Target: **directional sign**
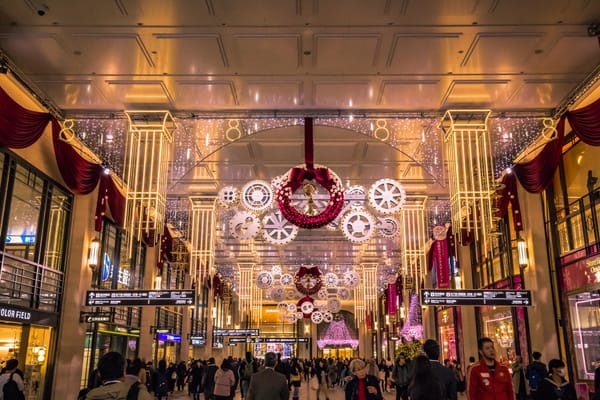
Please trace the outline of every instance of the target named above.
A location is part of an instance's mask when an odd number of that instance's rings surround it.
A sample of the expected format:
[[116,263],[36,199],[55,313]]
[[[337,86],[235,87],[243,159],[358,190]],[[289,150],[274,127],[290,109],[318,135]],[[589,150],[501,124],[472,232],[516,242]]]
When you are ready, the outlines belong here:
[[309,338],[230,338],[228,343],[308,343]]
[[89,313],[85,312],[81,312],[80,315],[80,322],[85,322],[89,323],[98,322],[107,322],[111,321],[111,318],[113,313],[111,312],[93,312]]
[[529,290],[421,290],[421,304],[425,306],[461,306],[465,305],[478,306],[532,306],[531,293]]
[[167,306],[171,305],[180,306],[192,305],[195,300],[195,294],[194,290],[116,290],[112,291],[106,290],[101,291],[87,291],[86,296],[86,306]]
[[260,332],[259,333],[259,329],[217,329],[213,330],[213,335],[216,336],[259,336]]

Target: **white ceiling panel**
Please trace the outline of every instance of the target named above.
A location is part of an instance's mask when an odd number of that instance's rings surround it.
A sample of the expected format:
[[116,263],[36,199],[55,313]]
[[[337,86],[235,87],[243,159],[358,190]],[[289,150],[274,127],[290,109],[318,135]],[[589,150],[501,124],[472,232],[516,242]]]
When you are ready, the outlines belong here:
[[155,52],[156,68],[159,71],[171,74],[189,74],[214,75],[223,68],[229,66],[221,36],[213,34],[192,34],[179,33],[175,34],[154,34],[156,46],[152,48],[152,52]]
[[111,101],[126,105],[129,108],[135,109],[144,106],[160,106],[170,108],[173,106],[172,99],[167,89],[162,81],[153,81],[129,80],[125,81],[117,80],[111,80],[107,81],[110,92],[108,95]]
[[14,61],[20,65],[23,72],[29,74],[70,73],[79,69],[81,62],[78,58],[73,57],[73,54],[68,52],[59,42],[56,35],[48,33],[32,34],[34,33],[24,34],[4,34],[0,33],[0,46],[4,51],[14,55]]
[[600,44],[597,37],[592,37],[579,33],[567,33],[560,36],[559,40],[555,44],[540,61],[539,68],[549,73],[583,73],[600,64]]
[[315,82],[313,91],[314,95],[314,105],[318,107],[348,109],[365,107],[374,98],[374,91],[371,84],[367,81],[326,81]]
[[291,71],[295,71],[300,67],[302,60],[301,56],[302,44],[300,35],[292,34],[250,34],[246,35],[234,35],[235,51],[232,56],[232,68],[243,71],[244,73],[261,75],[281,73],[288,73]]
[[381,36],[378,34],[354,34],[347,33],[343,34],[314,34],[313,63],[321,73],[336,72],[345,74],[369,71],[372,67],[376,65],[379,52]]
[[382,82],[379,104],[386,107],[393,107],[399,110],[422,109],[435,109],[439,107],[439,103],[440,92],[442,89],[438,80],[412,80],[408,81],[386,81]]
[[90,108],[109,109],[112,107],[96,84],[90,80],[67,80],[51,81],[48,80],[44,81],[38,81],[35,83],[57,102],[61,108],[68,109],[86,109]]
[[304,104],[303,81],[283,81],[265,80],[263,81],[249,81],[247,85],[246,89],[243,93],[241,101],[245,104],[254,104],[254,107],[259,108],[279,109],[284,108],[293,108]]
[[457,80],[452,81],[444,98],[443,107],[450,108],[459,106],[463,107],[468,104],[471,106],[484,107],[490,107],[501,97],[505,96],[505,87],[509,84],[509,80],[498,80],[494,81],[490,80],[483,81]]
[[432,74],[443,74],[453,70],[459,65],[462,57],[458,51],[464,51],[461,47],[461,41],[459,40],[462,36],[462,32],[455,32],[453,33],[396,33],[394,37],[387,63],[395,73],[410,73],[413,71],[420,71],[421,75]]
[[237,97],[235,88],[233,82],[229,81],[207,80],[177,80],[175,83],[175,91],[177,107],[181,109],[192,110],[196,110],[202,108],[234,107],[237,103]]
[[545,108],[550,104],[554,104],[566,96],[569,90],[573,85],[575,81],[569,80],[565,81],[545,79],[528,79],[515,92],[508,102],[511,106],[523,107],[528,106],[533,108],[537,102],[539,108]]

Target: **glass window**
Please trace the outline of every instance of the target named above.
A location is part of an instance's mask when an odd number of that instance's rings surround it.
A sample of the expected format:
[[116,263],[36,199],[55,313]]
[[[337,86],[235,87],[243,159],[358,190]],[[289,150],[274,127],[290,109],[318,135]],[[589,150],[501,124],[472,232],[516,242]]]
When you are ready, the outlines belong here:
[[575,351],[575,370],[579,379],[594,380],[594,362],[600,358],[600,291],[596,291],[572,295],[568,297],[570,316],[570,321]]
[[15,172],[14,186],[10,200],[10,206],[7,227],[6,241],[5,248],[6,252],[27,260],[36,261],[35,248],[36,250],[38,224],[42,203],[44,184],[41,178],[32,173],[33,172],[20,165],[16,165]]
[[66,241],[68,224],[71,210],[71,197],[67,192],[53,186],[50,199],[50,206],[48,221],[48,228],[46,240],[44,259],[43,264],[51,268],[60,269],[63,264],[66,250]]

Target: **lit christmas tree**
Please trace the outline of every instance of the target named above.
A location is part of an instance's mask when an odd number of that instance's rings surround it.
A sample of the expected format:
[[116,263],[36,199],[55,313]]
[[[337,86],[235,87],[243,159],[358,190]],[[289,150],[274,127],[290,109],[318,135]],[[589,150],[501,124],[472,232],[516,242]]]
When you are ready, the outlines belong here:
[[417,293],[412,293],[410,297],[408,314],[406,320],[406,321],[401,331],[401,334],[404,339],[408,341],[419,340],[423,339],[423,328],[421,310]]

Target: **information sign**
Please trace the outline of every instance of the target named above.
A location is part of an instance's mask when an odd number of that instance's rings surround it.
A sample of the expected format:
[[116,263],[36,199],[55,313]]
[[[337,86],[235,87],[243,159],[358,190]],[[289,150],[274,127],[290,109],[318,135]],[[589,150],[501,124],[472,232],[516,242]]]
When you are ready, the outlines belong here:
[[163,306],[176,305],[184,306],[193,304],[195,300],[195,290],[101,290],[86,292],[86,306]]
[[228,343],[308,343],[309,338],[300,338],[230,338]]
[[527,290],[487,290],[421,290],[421,304],[425,306],[461,306],[465,305],[476,306],[532,306],[531,295],[531,291]]
[[213,336],[259,336],[260,332],[259,329],[217,329],[213,330]]

